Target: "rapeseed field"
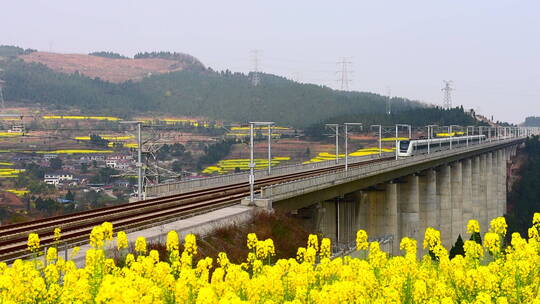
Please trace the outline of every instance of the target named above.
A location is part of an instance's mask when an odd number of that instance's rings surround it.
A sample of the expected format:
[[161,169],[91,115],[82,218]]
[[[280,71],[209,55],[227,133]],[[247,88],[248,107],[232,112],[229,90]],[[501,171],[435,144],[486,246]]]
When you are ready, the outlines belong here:
[[[361,230],[357,232],[356,249],[362,258],[332,257],[330,239],[311,235],[305,247],[299,248],[296,258],[274,260],[276,249],[271,239],[259,240],[255,234],[247,235],[246,246],[251,250],[242,264],[232,263],[224,252],[220,253],[215,260],[209,257],[197,259],[198,250],[196,237],[189,233],[181,244],[177,231],[168,232],[166,243],[168,257],[163,261],[156,250],[149,250],[145,239],[141,236],[135,240],[134,252],[128,252],[129,242],[127,235],[122,231],[115,233],[112,224],[107,223],[94,227],[89,237],[92,249],[86,251],[86,267],[77,267],[72,259],[78,252],[78,247],[74,249],[68,260],[61,258],[53,245],[49,247],[44,257],[36,257],[41,248],[39,236],[33,233],[28,236],[28,249],[36,258],[28,261],[18,260],[11,265],[0,263],[0,298],[3,303],[315,303],[464,303],[472,304],[540,303],[540,213],[536,213],[526,239],[516,233],[512,234],[510,243],[504,244],[507,227],[504,217],[496,218],[481,242],[478,237],[481,230],[477,221],[471,220],[468,224],[468,233],[476,235],[464,244],[465,254],[450,258],[447,249],[441,245],[440,233],[432,228],[427,228],[423,241],[403,237],[400,244],[403,255],[391,256],[380,249],[379,242],[370,242],[366,232]],[[421,244],[427,253],[421,259],[417,259],[417,248]],[[61,240],[61,231],[57,228],[54,232],[55,243]],[[113,253],[121,257],[120,263],[111,258]],[[113,252],[103,249],[115,244]]]

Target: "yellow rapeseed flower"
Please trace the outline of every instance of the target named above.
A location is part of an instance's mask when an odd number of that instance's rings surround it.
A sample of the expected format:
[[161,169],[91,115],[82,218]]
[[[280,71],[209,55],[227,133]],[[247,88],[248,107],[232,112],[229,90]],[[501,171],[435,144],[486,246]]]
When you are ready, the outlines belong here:
[[171,252],[176,251],[179,249],[179,239],[178,234],[176,231],[172,230],[168,232],[167,237],[166,243],[167,251]]
[[103,227],[101,226],[94,226],[91,231],[90,236],[90,245],[94,248],[99,249],[97,248],[102,248],[104,244],[104,240],[105,236]]
[[[440,240],[440,233],[434,229],[427,229],[423,246],[431,251],[421,259],[415,257],[417,240],[405,237],[399,246],[406,251],[406,256],[389,256],[377,242],[368,243],[368,258],[338,257],[330,259],[331,245],[329,238],[321,238],[317,252],[311,238],[308,248],[298,248],[297,259],[280,259],[272,263],[259,257],[270,257],[275,250],[273,239],[257,240],[246,259],[238,263],[231,262],[225,253],[219,252],[215,268],[211,257],[196,257],[196,236],[185,237],[186,249],[179,258],[161,262],[157,250],[151,250],[148,256],[129,254],[117,265],[103,248],[92,248],[86,251],[86,266],[77,266],[73,260],[65,261],[58,257],[57,249],[53,246],[47,250],[46,259],[16,260],[11,264],[0,263],[0,298],[3,303],[187,303],[285,303],[292,304],[305,303],[322,304],[345,303],[441,303],[494,304],[525,303],[540,304],[538,293],[540,282],[538,271],[540,267],[540,245],[537,239],[538,229],[532,228],[529,239],[522,238],[519,233],[513,233],[510,244],[502,249],[503,232],[501,222],[482,237],[485,247],[470,240],[464,242],[465,256],[459,255],[450,260]],[[92,235],[96,239],[106,240],[108,228],[101,225]],[[39,238],[36,234],[29,237],[29,248],[39,248]],[[147,250],[145,238],[139,238],[138,250]],[[359,234],[360,243],[368,242],[365,232]],[[176,247],[169,241],[170,248]],[[484,254],[484,249],[492,254]],[[117,238],[123,238],[119,232]]]
[[119,231],[117,234],[117,249],[120,250],[128,247],[129,244],[127,236],[125,232],[123,231]]
[[49,247],[47,250],[46,259],[48,263],[50,263],[56,261],[58,258],[57,249],[54,247]]
[[501,242],[499,234],[498,234],[494,232],[489,232],[485,234],[484,239],[484,247],[489,251],[494,254],[498,253],[500,250]]
[[416,240],[406,237],[405,237],[401,240],[400,245],[400,249],[405,251],[406,252],[406,256],[409,257],[416,258],[417,246],[417,244]]
[[540,213],[534,213],[533,218],[533,226],[538,227],[540,227]]
[[497,217],[492,220],[490,224],[490,232],[496,233],[501,235],[505,235],[507,230],[507,225],[504,217]]
[[482,245],[478,244],[476,241],[468,240],[464,242],[464,247],[465,255],[466,257],[472,259],[478,259],[484,256],[484,253]]
[[356,246],[357,250],[367,250],[369,245],[368,242],[368,236],[366,231],[364,230],[359,230],[357,231],[356,240]]
[[54,240],[57,241],[61,238],[61,229],[57,227],[57,228],[54,229]]
[[146,239],[143,237],[139,237],[136,239],[135,246],[135,251],[140,255],[141,255],[145,254],[147,250]]
[[194,234],[188,234],[185,236],[184,251],[187,253],[191,255],[196,255],[197,253],[197,251],[196,238]]
[[324,258],[330,258],[331,256],[331,240],[328,238],[323,238],[321,242],[320,250],[320,254],[321,259]]
[[441,244],[440,231],[430,227],[428,227],[425,232],[423,244],[423,249],[428,249],[432,251],[436,246]]
[[476,233],[480,233],[480,226],[478,221],[473,219],[470,219],[467,225],[467,233],[471,234]]
[[252,249],[255,248],[256,245],[258,240],[256,234],[254,233],[249,233],[247,236],[247,245],[248,249]]
[[32,252],[39,250],[40,246],[40,241],[39,237],[37,233],[30,233],[28,237],[27,245],[29,250]]
[[319,249],[318,239],[317,235],[311,234],[310,234],[308,238],[307,248],[312,248],[316,251],[320,250]]
[[103,236],[104,240],[112,240],[113,238],[113,227],[112,223],[108,222],[104,222],[101,226],[103,230]]

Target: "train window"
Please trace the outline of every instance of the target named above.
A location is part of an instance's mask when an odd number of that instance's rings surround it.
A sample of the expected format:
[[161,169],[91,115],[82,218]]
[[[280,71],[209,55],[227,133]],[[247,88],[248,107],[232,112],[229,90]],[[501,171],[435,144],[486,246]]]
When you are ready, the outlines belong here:
[[410,141],[400,141],[400,148],[401,152],[407,152],[409,145]]

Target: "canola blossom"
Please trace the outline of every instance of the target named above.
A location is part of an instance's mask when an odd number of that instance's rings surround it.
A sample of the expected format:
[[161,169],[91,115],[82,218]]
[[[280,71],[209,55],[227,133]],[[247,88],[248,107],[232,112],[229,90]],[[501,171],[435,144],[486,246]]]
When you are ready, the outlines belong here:
[[[379,154],[379,152],[385,153],[388,152],[393,152],[394,150],[390,148],[383,148],[379,151],[379,147],[373,147],[369,148],[362,148],[348,154],[348,156],[353,157],[373,155]],[[307,164],[320,162],[327,161],[331,161],[336,159],[336,155],[331,153],[325,152],[320,152],[317,156],[307,161],[303,162],[303,164]],[[339,154],[338,157],[340,159],[345,157],[345,154]]]
[[[206,174],[212,174],[216,173],[221,174],[233,172],[236,170],[245,171],[249,170],[249,159],[228,159],[219,161],[216,165],[206,167],[202,172]],[[254,159],[255,170],[264,170],[268,168],[268,159]],[[270,165],[273,167],[279,165],[282,161],[286,161],[290,160],[290,157],[273,157],[270,162]]]
[[[506,223],[503,217],[492,220],[491,231],[483,235],[484,244],[468,239],[464,244],[465,254],[450,259],[448,251],[441,244],[440,233],[432,228],[426,229],[424,241],[404,237],[399,244],[403,255],[392,256],[381,250],[379,242],[370,242],[366,231],[358,231],[356,252],[363,258],[343,257],[331,257],[331,244],[329,239],[310,235],[305,247],[299,248],[296,258],[274,260],[277,249],[271,239],[261,240],[254,234],[248,234],[245,243],[250,250],[244,263],[233,264],[224,252],[219,253],[215,260],[209,257],[197,259],[197,244],[195,236],[190,233],[181,243],[176,232],[169,233],[166,241],[170,259],[162,260],[156,250],[147,251],[145,238],[139,237],[135,243],[135,254],[121,255],[122,261],[117,265],[111,257],[114,253],[104,250],[105,244],[111,240],[112,224],[105,224],[92,231],[93,248],[86,252],[86,266],[79,269],[72,260],[63,260],[53,246],[47,250],[46,258],[27,261],[17,260],[10,266],[0,262],[0,298],[2,303],[326,303],[465,303],[469,304],[540,303],[540,214],[535,214],[527,239],[514,232],[509,243],[505,244]],[[39,236],[31,233],[28,240],[29,251],[39,247]],[[119,232],[117,236],[118,250],[126,249],[127,235]],[[417,244],[422,244],[425,253],[422,258],[417,259]],[[470,230],[476,234],[476,222]],[[178,253],[180,242],[184,249]]]
[[106,116],[91,116],[71,115],[45,115],[41,118],[48,120],[56,120],[60,119],[69,120],[101,120],[101,121],[105,120],[112,121],[119,121],[122,119],[118,117]]

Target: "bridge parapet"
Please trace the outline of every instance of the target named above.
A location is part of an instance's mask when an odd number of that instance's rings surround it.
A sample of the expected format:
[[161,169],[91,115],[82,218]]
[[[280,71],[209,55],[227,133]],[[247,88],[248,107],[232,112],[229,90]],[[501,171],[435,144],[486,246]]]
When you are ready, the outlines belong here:
[[[208,188],[215,186],[225,186],[233,184],[247,182],[250,173],[238,173],[197,179],[153,185],[148,185],[145,190],[146,197],[154,197],[177,194]],[[307,164],[298,164],[285,166],[273,167],[270,175],[266,170],[255,171],[255,180],[262,178],[302,172],[318,169],[326,168],[337,165],[334,160]],[[379,154],[374,154],[365,156],[349,157],[349,163],[352,164],[362,162],[373,159],[379,158]],[[383,156],[394,155],[394,153],[383,153]]]

